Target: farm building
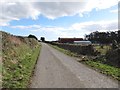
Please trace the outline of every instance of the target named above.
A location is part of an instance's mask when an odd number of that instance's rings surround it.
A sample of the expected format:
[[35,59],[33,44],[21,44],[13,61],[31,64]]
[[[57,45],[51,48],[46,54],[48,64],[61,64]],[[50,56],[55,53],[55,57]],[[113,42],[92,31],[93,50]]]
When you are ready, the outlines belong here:
[[92,44],[91,41],[74,41],[74,44],[87,45],[91,45]]
[[58,42],[61,43],[74,43],[76,41],[83,41],[83,38],[58,38]]

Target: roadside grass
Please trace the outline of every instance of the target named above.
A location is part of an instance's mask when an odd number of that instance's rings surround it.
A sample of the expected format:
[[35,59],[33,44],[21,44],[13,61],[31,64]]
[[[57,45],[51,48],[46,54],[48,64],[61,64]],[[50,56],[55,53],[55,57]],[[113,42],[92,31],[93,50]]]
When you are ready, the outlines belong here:
[[104,74],[108,76],[111,76],[116,79],[120,81],[120,68],[118,68],[105,64],[101,63],[97,61],[89,60],[85,61],[82,62],[88,65],[94,69],[99,71],[99,72]]
[[[115,79],[120,80],[120,68],[116,68],[116,67],[105,64],[100,61],[102,60],[94,60],[96,61],[89,59],[90,58],[85,56],[86,58],[87,59],[83,58],[86,60],[79,61],[79,62],[89,66],[93,69],[98,70],[96,71],[100,71],[99,72],[112,77]],[[56,49],[64,53],[65,54],[69,55],[70,56],[74,56],[72,57],[80,56],[76,54],[64,49],[58,47],[53,45],[49,45]],[[106,52],[105,48],[108,48],[106,49],[111,48],[109,46],[105,46],[104,49],[101,49],[100,46],[95,47],[99,50],[101,50],[99,51],[103,54],[107,53]]]
[[27,44],[23,44],[18,47],[15,47],[15,46],[11,49],[10,49],[7,51],[3,53],[3,67],[2,65],[3,82],[2,87],[5,88],[26,88],[28,86],[30,78],[32,74],[32,72],[36,63],[38,56],[39,56],[40,48],[41,47],[40,44],[37,45],[31,49]]

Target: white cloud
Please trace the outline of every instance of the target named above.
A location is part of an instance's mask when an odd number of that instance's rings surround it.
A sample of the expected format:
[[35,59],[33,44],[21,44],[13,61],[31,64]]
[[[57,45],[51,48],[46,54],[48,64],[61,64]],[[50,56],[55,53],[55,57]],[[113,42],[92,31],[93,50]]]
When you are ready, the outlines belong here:
[[118,21],[116,20],[112,21],[96,21],[98,22],[93,21],[80,23],[76,23],[72,25],[72,28],[75,30],[84,29],[82,30],[93,31],[99,30],[97,31],[102,30],[114,30],[118,29]]
[[8,26],[9,24],[7,20],[0,20],[0,26]]
[[[43,15],[48,18],[53,19],[60,17],[67,16],[71,16],[77,14],[81,15],[82,17],[85,12],[89,12],[93,10],[94,9],[98,10],[110,8],[111,7],[118,4],[118,0],[88,0],[82,1],[76,0],[76,2],[60,2],[60,0],[58,0],[55,2],[35,2],[38,0],[35,0],[33,3],[33,0],[30,1],[32,2],[24,2],[24,0],[17,0],[13,1],[15,0],[9,1],[11,0],[5,0],[4,2],[0,2],[0,22],[3,22],[5,26],[6,25],[8,25],[4,23],[7,23],[13,20],[18,20],[22,18],[28,18],[37,19],[39,15]],[[15,2],[15,1],[19,1],[20,2]]]
[[[106,9],[118,4],[118,0],[89,0],[88,4],[87,2],[88,8],[104,9]],[[90,6],[89,7],[89,5],[90,5]]]
[[3,21],[1,22],[6,23],[13,20],[18,20],[22,18],[27,18],[31,17],[33,19],[37,19],[37,18],[40,13],[39,11],[34,8],[33,7],[30,3],[22,3],[18,2],[14,3],[8,3],[4,2],[6,3],[3,2],[1,3],[0,4],[0,21]]
[[11,26],[9,27],[14,28],[25,29],[29,29],[33,28],[38,29],[42,27],[39,25],[31,25],[25,26],[19,25],[17,26]]
[[[115,21],[93,21],[87,22],[75,23],[71,26],[65,28],[65,27],[49,26],[45,26],[45,27],[40,25],[36,25],[22,26],[9,26],[12,28],[26,29],[32,32],[33,33],[42,34],[40,33],[45,33],[45,35],[49,35],[48,33],[52,33],[50,35],[53,34],[53,37],[54,35],[56,39],[59,37],[81,37],[83,38],[85,34],[88,34],[95,31],[101,31],[99,32],[106,31],[114,31],[118,30],[118,20],[113,20]],[[49,36],[45,36],[47,37]]]
[[116,10],[110,10],[111,13],[118,13],[118,9],[114,9]]
[[86,3],[84,2],[76,2],[78,3],[74,2],[70,3],[72,2],[50,2],[48,3],[44,2],[40,2],[38,3],[34,3],[34,5],[41,13],[42,14],[48,18],[53,19],[54,19],[58,17],[66,16],[70,16],[75,15],[75,14],[80,13],[80,12],[84,7]]
[[35,30],[36,31],[40,31],[38,30],[45,31],[50,31],[54,32],[59,31],[65,32],[70,31],[74,31],[85,30],[83,31],[87,30],[85,31],[91,31],[89,32],[94,31],[99,30],[97,31],[102,30],[114,30],[118,29],[118,20],[115,20],[111,21],[91,21],[87,22],[75,23],[71,26],[65,28],[65,27],[50,26],[44,26],[46,27],[39,25],[32,25],[24,26],[20,25],[16,26],[8,26],[12,28],[27,29],[33,29],[33,32]]

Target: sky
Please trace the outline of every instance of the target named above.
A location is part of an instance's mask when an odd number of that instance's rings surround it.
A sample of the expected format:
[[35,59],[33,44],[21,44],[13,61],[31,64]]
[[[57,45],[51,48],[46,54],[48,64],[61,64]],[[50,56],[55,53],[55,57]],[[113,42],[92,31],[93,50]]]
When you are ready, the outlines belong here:
[[42,37],[45,37],[46,40],[50,40],[50,41],[59,39],[58,38],[58,37],[65,38],[74,38],[72,37],[80,38],[84,38],[85,34],[90,34],[91,32],[98,31],[102,32],[103,31],[117,31],[118,29],[118,0],[2,0],[4,1],[0,1],[0,30],[11,33],[11,34],[23,36],[27,36],[30,34],[35,35],[39,40],[41,36]]

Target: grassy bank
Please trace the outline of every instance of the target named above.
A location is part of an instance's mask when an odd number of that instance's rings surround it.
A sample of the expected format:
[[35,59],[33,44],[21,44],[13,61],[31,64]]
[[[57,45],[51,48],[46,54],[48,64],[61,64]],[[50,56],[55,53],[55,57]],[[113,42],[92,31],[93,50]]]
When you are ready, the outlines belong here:
[[[105,64],[101,62],[99,61],[101,60],[92,60],[88,57],[84,56],[86,57],[82,59],[85,59],[80,61],[80,62],[87,65],[96,70],[100,72],[101,73],[105,74],[105,75],[113,77],[115,79],[120,80],[120,68],[117,68],[113,66],[107,65],[109,64]],[[51,44],[52,47],[64,53],[65,54],[66,54],[70,56],[75,56],[73,57],[80,56],[67,50],[65,50],[56,46],[52,45]],[[102,49],[100,49],[103,55],[104,54],[105,54],[106,51]],[[99,50],[100,47],[97,46],[97,50]],[[105,46],[104,48],[106,48]]]
[[28,86],[30,78],[32,74],[32,72],[34,69],[34,67],[36,63],[37,59],[39,55],[41,45],[40,44],[37,40],[30,38],[22,38],[21,40],[21,38],[9,35],[10,34],[3,33],[3,42],[2,40],[3,48],[3,58],[2,75],[3,75],[2,82],[3,80],[2,87],[5,88],[26,88]]

